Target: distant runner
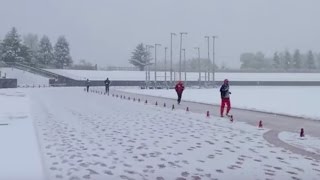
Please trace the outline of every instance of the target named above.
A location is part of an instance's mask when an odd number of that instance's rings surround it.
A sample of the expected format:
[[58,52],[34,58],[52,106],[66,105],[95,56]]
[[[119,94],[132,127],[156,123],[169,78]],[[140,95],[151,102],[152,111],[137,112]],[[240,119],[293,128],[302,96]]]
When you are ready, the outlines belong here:
[[87,93],[89,90],[90,84],[90,80],[88,79],[87,78],[86,83]]
[[224,109],[225,105],[227,105],[227,110],[226,115],[229,116],[229,112],[231,108],[230,97],[231,92],[229,90],[229,83],[228,79],[225,79],[223,84],[220,89],[221,97],[221,104],[220,113],[221,117],[223,117]]
[[105,90],[108,95],[109,95],[109,87],[111,83],[109,79],[108,78],[104,81],[105,85]]
[[178,104],[180,104],[183,91],[184,91],[184,86],[182,82],[183,81],[178,81],[178,82],[175,87],[176,93],[177,91],[178,99],[177,100]]

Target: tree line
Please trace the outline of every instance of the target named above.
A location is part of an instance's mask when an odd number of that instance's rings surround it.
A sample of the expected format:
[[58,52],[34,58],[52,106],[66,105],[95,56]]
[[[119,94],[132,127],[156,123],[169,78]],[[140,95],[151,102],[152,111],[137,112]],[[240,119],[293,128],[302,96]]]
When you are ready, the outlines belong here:
[[241,67],[239,67],[243,70],[265,70],[288,71],[305,71],[320,70],[320,54],[315,53],[310,50],[309,52],[301,53],[299,49],[298,49],[291,53],[288,50],[280,52],[275,52],[272,57],[265,56],[262,52],[252,53],[242,53],[240,57]]
[[32,66],[36,67],[49,68],[60,68],[62,69],[71,66],[73,62],[70,53],[69,43],[64,36],[58,37],[57,41],[53,47],[48,36],[44,35],[39,42],[38,36],[34,34],[26,34],[23,38],[18,34],[17,30],[14,26],[6,35],[3,40],[0,40],[0,60],[8,63],[13,62],[17,62],[26,64]]

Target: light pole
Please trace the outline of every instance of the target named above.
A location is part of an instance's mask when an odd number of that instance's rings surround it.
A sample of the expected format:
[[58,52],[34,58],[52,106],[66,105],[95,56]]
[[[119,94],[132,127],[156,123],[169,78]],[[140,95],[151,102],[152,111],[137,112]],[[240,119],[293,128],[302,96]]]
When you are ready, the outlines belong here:
[[148,87],[150,79],[150,70],[149,68],[150,62],[147,61],[149,61],[148,57],[149,59],[149,49],[154,47],[151,45],[146,45],[146,54],[147,52],[145,65],[146,67],[146,86]]
[[154,45],[155,49],[155,63],[154,78],[154,87],[156,90],[157,85],[156,87],[157,79],[157,46],[161,46],[161,44],[156,44]]
[[170,84],[172,84],[172,78],[173,80],[172,76],[173,72],[172,63],[172,37],[177,35],[174,33],[169,34],[171,35],[170,38],[171,43],[170,50]]
[[181,80],[181,70],[182,72],[181,65],[181,60],[182,46],[182,37],[183,35],[187,35],[187,33],[185,32],[180,32],[180,50],[179,65],[179,80]]
[[[147,82],[148,85],[150,81],[150,69],[149,65],[152,64],[150,62],[146,62],[146,68],[147,66],[146,70]],[[148,54],[149,54],[149,50],[150,48],[154,48],[154,46],[150,45],[146,45],[146,49]]]
[[213,87],[215,87],[215,39],[218,37],[216,36],[212,36],[213,40],[213,65],[212,70],[213,76],[212,77]]
[[206,40],[207,38],[208,44],[208,63],[209,61],[208,70],[208,82],[210,82],[210,61],[211,63],[210,58],[210,46],[209,48],[210,44],[210,37],[209,36],[205,36]]
[[200,48],[199,47],[195,47],[196,50],[198,50],[198,63],[199,77],[198,79],[199,83],[199,89],[201,86],[201,70],[200,55]]
[[165,53],[164,64],[165,68],[164,66],[165,74],[165,85],[167,89],[167,49],[169,48],[165,47]]
[[184,54],[184,75],[185,85],[187,80],[186,75],[186,49],[182,49],[182,50]]

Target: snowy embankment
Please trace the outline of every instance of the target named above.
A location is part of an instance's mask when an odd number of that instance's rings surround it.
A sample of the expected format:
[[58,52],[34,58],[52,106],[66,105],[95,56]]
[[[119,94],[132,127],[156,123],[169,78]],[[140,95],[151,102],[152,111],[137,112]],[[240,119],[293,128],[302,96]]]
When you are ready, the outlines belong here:
[[[217,81],[222,81],[227,78],[231,81],[319,81],[320,77],[320,73],[222,73],[218,72],[220,73],[215,73],[215,77]],[[106,71],[84,70],[76,70],[54,69],[46,69],[46,70],[68,77],[79,80],[83,80],[88,78],[91,80],[104,80],[108,77],[111,81],[114,80],[127,80],[144,81],[146,76],[144,71]],[[197,81],[199,76],[197,72],[193,72],[191,73],[187,73],[187,80]],[[165,73],[160,71],[161,72],[157,72],[157,80],[161,81],[165,79]],[[150,80],[153,81],[154,79],[154,72],[150,72]],[[166,72],[167,80],[171,79],[170,78],[170,72]],[[173,79],[178,79],[178,73],[174,73],[176,78]],[[204,73],[202,73],[202,80],[204,80]],[[184,77],[184,74],[181,75]]]
[[2,89],[0,92],[0,140],[1,143],[0,148],[0,179],[7,180],[41,180],[45,179],[43,175],[42,163],[36,136],[36,132],[33,125],[33,121],[30,116],[30,103],[25,94],[17,89]]
[[6,78],[10,78],[17,79],[17,84],[19,87],[28,86],[48,86],[49,84],[49,78],[48,78],[35,74],[25,71],[13,68],[0,68],[2,78],[6,73]]
[[[230,91],[232,92],[231,97],[231,101],[232,107],[267,112],[308,118],[316,120],[320,120],[320,112],[318,109],[320,100],[320,96],[316,95],[320,92],[320,87],[269,87],[262,86],[242,87],[232,86],[231,83]],[[183,92],[182,100],[204,103],[219,105],[220,103],[220,93],[218,88],[212,89],[192,89],[188,88]],[[170,89],[168,90],[164,89],[160,90],[143,90],[136,88],[122,88],[118,90],[134,93],[163,97],[175,99],[177,96],[174,90]]]

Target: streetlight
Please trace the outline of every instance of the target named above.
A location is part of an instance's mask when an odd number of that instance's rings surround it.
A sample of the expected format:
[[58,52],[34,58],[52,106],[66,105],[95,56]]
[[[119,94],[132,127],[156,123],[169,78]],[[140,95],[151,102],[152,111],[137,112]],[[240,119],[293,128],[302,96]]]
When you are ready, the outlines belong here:
[[161,46],[161,44],[156,44],[154,45],[155,49],[155,64],[154,77],[155,77],[154,80],[154,87],[156,90],[157,85],[156,87],[157,79],[157,58],[156,60],[157,56],[157,46]]
[[213,40],[213,65],[212,69],[213,77],[212,76],[213,80],[212,78],[213,83],[213,87],[215,87],[215,38],[216,40],[217,36],[212,36]]
[[184,53],[184,71],[185,75],[184,73],[185,79],[184,77],[185,81],[185,85],[187,80],[186,75],[186,49],[182,49],[182,50]]
[[182,35],[187,35],[187,33],[185,32],[180,32],[180,50],[179,65],[179,80],[181,80],[181,59],[182,45]]
[[171,35],[171,39],[170,54],[170,82],[172,85],[172,76],[173,72],[172,63],[172,36],[176,36],[176,34],[174,33],[169,34]]
[[[146,77],[147,81],[146,79],[147,84],[149,84],[150,78],[150,70],[149,65],[151,65],[151,64],[149,61],[148,63],[146,59],[146,68],[147,66],[146,71]],[[154,48],[154,46],[152,45],[146,45],[146,50],[149,55],[149,50],[150,48]]]
[[199,83],[199,89],[201,86],[201,70],[200,55],[200,48],[198,47],[193,48],[197,50],[198,50],[198,63],[199,77],[198,79]]
[[[208,59],[209,65],[210,63],[210,46],[209,48],[210,44],[210,37],[209,36],[205,36],[206,40],[207,38],[208,44]],[[210,65],[208,67],[208,83],[210,80]]]
[[166,67],[167,65],[167,61],[166,63],[167,59],[167,49],[169,48],[165,47],[165,57],[164,61],[165,59],[164,64],[165,68],[164,66],[165,74],[165,85],[167,89],[167,72],[165,71],[167,71]]

